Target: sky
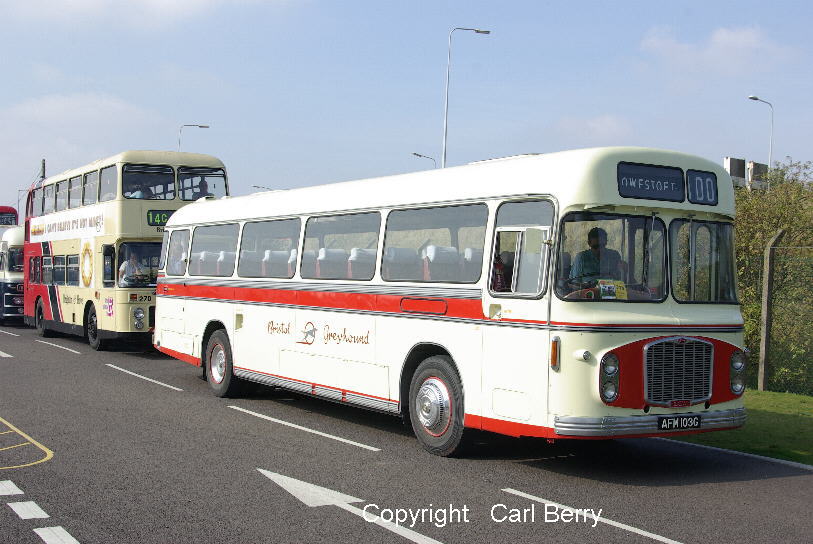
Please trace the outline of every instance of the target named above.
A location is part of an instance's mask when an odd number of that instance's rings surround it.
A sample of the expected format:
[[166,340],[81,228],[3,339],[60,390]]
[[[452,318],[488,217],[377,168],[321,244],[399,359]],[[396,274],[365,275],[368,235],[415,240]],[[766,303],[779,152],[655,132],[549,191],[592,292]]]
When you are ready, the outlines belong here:
[[16,205],[18,192],[35,180],[44,157],[48,176],[129,149],[177,150],[180,124],[209,124],[210,129],[184,128],[181,150],[212,154],[226,163],[233,195],[253,193],[253,186],[289,188],[431,169],[433,161],[412,156],[413,151],[435,158],[441,164],[448,31],[455,27],[488,28],[490,35],[461,31],[453,33],[448,116],[447,167],[503,156],[607,145],[634,145],[680,150],[721,162],[725,156],[768,162],[771,108],[746,98],[752,93],[774,104],[773,159],[813,160],[813,54],[813,5],[797,1],[680,2],[285,0],[0,0],[0,163],[0,204]]

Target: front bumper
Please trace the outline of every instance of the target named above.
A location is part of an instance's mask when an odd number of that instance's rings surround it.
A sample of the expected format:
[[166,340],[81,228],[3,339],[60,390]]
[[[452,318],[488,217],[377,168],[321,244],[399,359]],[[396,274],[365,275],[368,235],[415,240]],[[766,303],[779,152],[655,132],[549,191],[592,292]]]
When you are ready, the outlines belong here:
[[570,416],[555,417],[554,430],[557,435],[574,436],[606,437],[617,436],[665,434],[676,432],[681,430],[665,431],[658,429],[658,417],[667,415],[696,416],[701,416],[701,427],[692,431],[700,431],[741,427],[745,423],[746,417],[745,407],[727,410],[708,412],[695,412],[675,414],[663,414],[621,417],[609,416],[595,418]]

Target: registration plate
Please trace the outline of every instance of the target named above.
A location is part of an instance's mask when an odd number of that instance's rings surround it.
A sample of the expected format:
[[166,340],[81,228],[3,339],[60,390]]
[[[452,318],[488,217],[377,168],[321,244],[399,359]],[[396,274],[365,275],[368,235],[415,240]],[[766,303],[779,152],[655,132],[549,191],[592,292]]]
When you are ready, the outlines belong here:
[[697,415],[687,416],[676,415],[674,416],[658,416],[658,428],[662,431],[678,430],[699,429],[701,426],[701,416]]

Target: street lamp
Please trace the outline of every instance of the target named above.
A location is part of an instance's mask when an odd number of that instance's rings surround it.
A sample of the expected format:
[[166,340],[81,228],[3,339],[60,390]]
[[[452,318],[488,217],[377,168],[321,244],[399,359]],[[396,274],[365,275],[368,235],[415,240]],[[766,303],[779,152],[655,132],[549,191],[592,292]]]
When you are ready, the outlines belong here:
[[445,168],[446,162],[447,132],[448,108],[449,87],[451,55],[451,45],[452,35],[455,30],[471,31],[480,34],[490,34],[491,30],[486,30],[470,28],[456,27],[450,31],[448,39],[447,68],[445,91],[444,122],[443,141],[442,149],[441,168]]
[[203,129],[207,129],[211,127],[209,125],[197,124],[184,124],[180,126],[178,134],[178,151],[182,150],[181,149],[181,139],[182,131],[184,127],[195,127]]
[[765,103],[770,107],[771,113],[771,123],[770,136],[769,147],[768,168],[770,169],[772,166],[772,145],[773,137],[774,115],[774,110],[773,105],[769,102],[758,97],[754,95],[749,95],[748,99],[756,101]]
[[416,157],[428,159],[432,160],[434,165],[434,168],[437,168],[437,164],[435,159],[432,157],[413,152],[412,155],[416,156]]

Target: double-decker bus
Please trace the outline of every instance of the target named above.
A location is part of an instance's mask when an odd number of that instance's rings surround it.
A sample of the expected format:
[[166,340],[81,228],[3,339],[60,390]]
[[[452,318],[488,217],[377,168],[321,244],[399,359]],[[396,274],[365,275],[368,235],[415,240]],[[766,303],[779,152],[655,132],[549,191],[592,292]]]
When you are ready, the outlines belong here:
[[683,153],[619,146],[484,161],[460,167],[197,203],[176,212],[167,225],[159,268],[157,318],[153,341],[158,350],[203,368],[213,392],[220,396],[234,396],[246,379],[330,400],[398,414],[408,419],[423,448],[439,456],[458,453],[467,428],[518,436],[572,439],[666,436],[740,427],[745,421],[743,321],[738,305],[733,248],[734,193],[730,176],[715,163]]
[[19,226],[6,228],[0,227],[0,321],[15,319],[20,320],[23,316],[23,227]]
[[18,224],[18,216],[17,211],[14,207],[6,206],[0,206],[0,229],[3,229],[4,227],[13,226]]
[[45,337],[53,331],[86,336],[91,347],[98,350],[111,340],[149,341],[154,323],[156,273],[164,226],[171,215],[181,207],[200,198],[228,195],[225,167],[220,160],[209,155],[164,151],[126,151],[116,155],[36,182],[28,193],[25,226],[25,321]]

